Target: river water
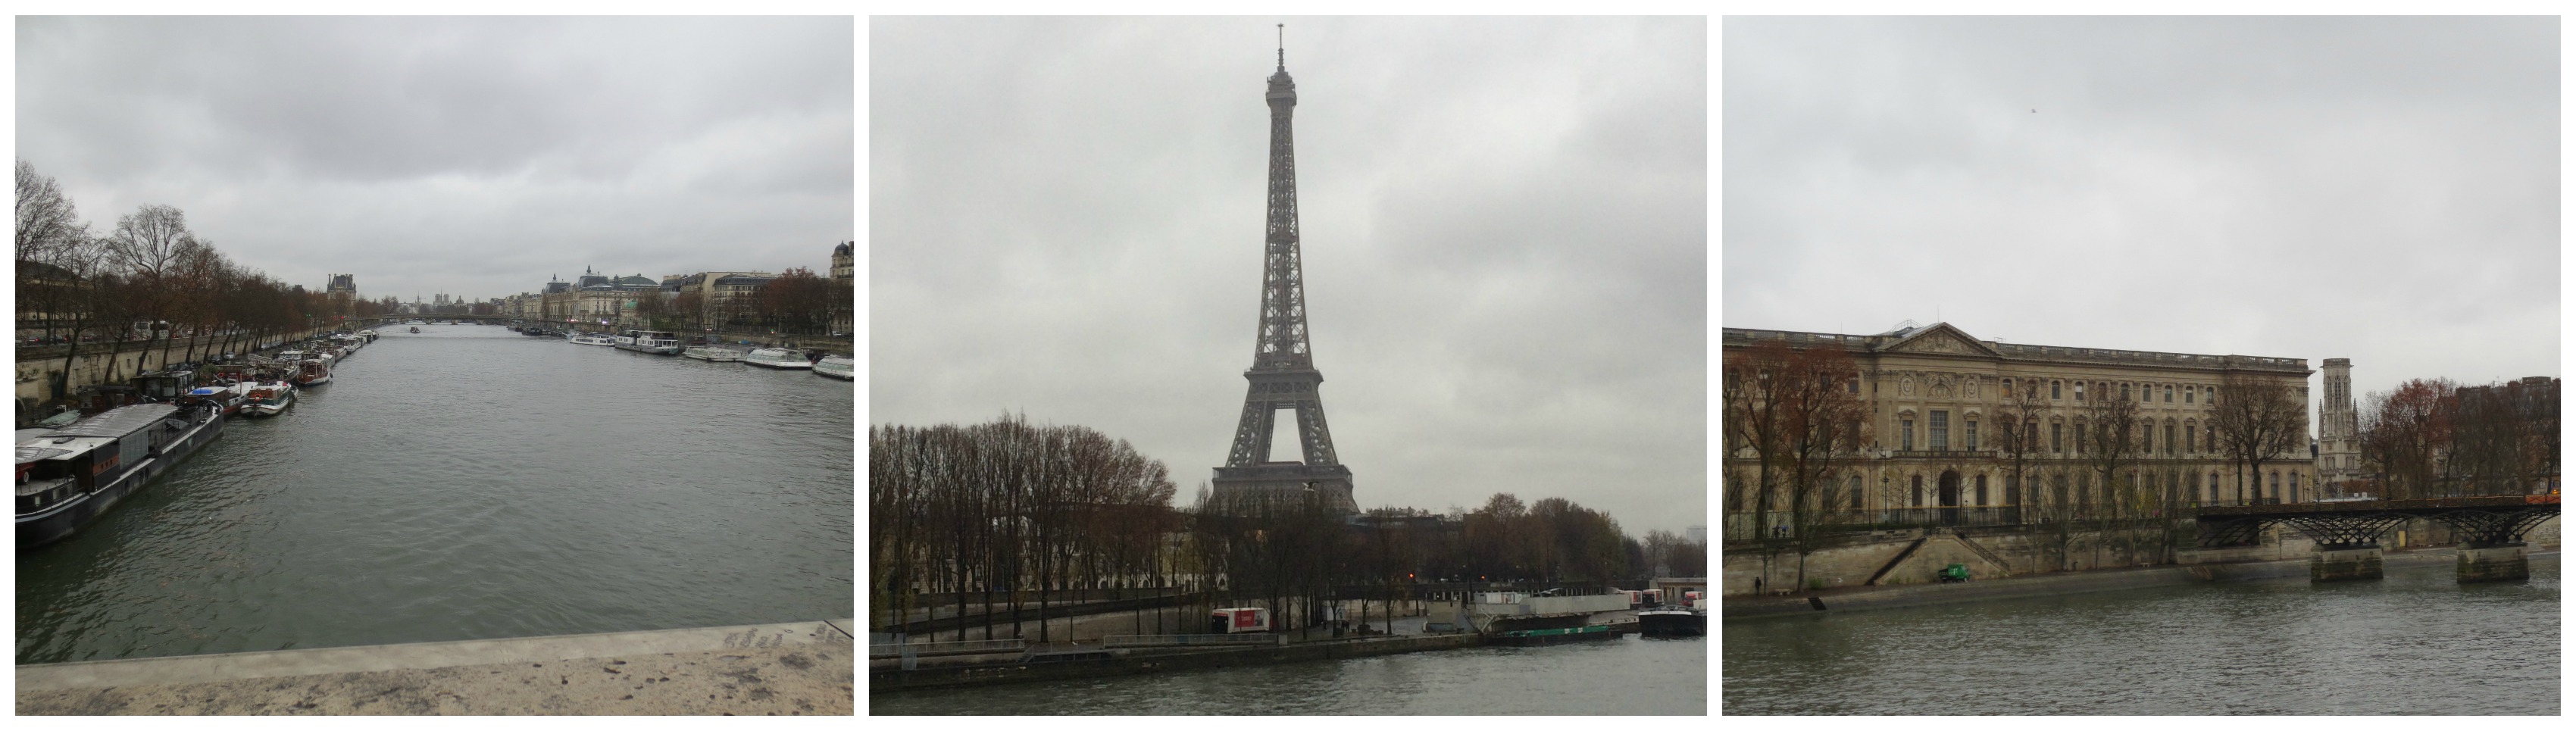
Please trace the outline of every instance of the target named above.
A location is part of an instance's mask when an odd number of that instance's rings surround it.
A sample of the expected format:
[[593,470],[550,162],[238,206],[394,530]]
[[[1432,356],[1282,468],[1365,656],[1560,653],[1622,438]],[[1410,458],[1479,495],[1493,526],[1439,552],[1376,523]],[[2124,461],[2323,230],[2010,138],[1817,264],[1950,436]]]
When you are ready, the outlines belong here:
[[1704,638],[1644,638],[1633,635],[1616,640],[1541,647],[1484,647],[1254,667],[1221,668],[1085,680],[1054,681],[969,688],[874,693],[867,701],[870,714],[1117,714],[1150,715],[1207,714],[1240,715],[1305,714],[1472,715],[1706,714],[1708,644]]
[[2233,582],[1819,616],[1738,620],[1724,623],[1722,711],[1731,714],[2559,714],[2560,574],[2557,553],[2534,556],[2528,583],[2456,584],[2451,564],[2388,567],[2384,580],[2313,585],[2304,579]]
[[281,417],[232,420],[220,439],[70,539],[20,554],[16,563],[17,663],[26,663],[785,622],[853,617],[855,403],[852,384],[815,375],[630,352],[521,335],[498,326],[424,325],[418,335],[390,325]]

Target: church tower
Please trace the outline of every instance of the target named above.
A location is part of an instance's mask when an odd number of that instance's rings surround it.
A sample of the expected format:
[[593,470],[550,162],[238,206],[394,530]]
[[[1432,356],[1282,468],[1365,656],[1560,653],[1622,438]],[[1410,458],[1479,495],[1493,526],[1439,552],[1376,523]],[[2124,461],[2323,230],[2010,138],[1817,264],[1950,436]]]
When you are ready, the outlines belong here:
[[2329,358],[2322,361],[2323,391],[2319,400],[2316,470],[2325,496],[2337,496],[2362,490],[2357,411],[2350,383],[2351,360],[2344,358]]

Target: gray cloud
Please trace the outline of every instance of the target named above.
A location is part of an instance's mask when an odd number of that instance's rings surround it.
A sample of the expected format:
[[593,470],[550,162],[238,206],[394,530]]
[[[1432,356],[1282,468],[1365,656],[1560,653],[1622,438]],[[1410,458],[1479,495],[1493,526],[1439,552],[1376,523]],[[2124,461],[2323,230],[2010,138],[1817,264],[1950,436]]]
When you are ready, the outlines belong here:
[[[1703,20],[1289,19],[1286,66],[1299,85],[1295,127],[1310,328],[1338,452],[1355,473],[1362,506],[1474,507],[1494,492],[1565,497],[1609,512],[1633,533],[1705,522],[1707,61]],[[1223,461],[1243,398],[1258,297],[1268,122],[1262,84],[1274,64],[1269,20],[879,18],[870,25],[870,421],[877,423],[972,422],[1019,410],[1034,420],[1094,426],[1171,465],[1187,493]]]
[[2407,378],[2445,376],[2469,382],[2559,373],[2559,59],[2555,18],[1740,18],[1725,21],[1723,303],[1726,326],[1853,332],[1881,332],[1897,321],[1945,319],[1977,335],[2031,343],[2183,352],[2354,359],[2355,391],[2384,390]]
[[60,180],[99,232],[142,203],[166,203],[187,210],[193,228],[235,259],[293,283],[319,288],[326,272],[354,272],[364,296],[457,294],[489,297],[537,290],[549,273],[575,274],[585,265],[648,276],[727,268],[827,267],[830,247],[853,237],[853,24],[846,18],[22,18],[18,26],[18,156]]

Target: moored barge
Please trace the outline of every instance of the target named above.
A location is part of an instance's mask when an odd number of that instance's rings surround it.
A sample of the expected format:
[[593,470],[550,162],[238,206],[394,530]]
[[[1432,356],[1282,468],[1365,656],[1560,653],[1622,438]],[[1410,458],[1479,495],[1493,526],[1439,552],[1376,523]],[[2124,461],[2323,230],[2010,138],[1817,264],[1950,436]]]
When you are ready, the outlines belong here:
[[191,408],[157,403],[118,407],[17,444],[17,544],[22,549],[43,545],[68,537],[220,434],[225,418],[218,410],[203,406]]

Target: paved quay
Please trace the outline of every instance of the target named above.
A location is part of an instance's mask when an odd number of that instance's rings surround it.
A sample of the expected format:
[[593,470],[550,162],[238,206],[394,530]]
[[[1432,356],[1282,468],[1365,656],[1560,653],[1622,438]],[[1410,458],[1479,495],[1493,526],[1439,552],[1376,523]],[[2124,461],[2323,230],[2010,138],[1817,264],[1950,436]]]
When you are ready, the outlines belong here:
[[16,714],[29,715],[847,715],[855,713],[855,652],[848,618],[819,622],[206,655],[17,666]]

